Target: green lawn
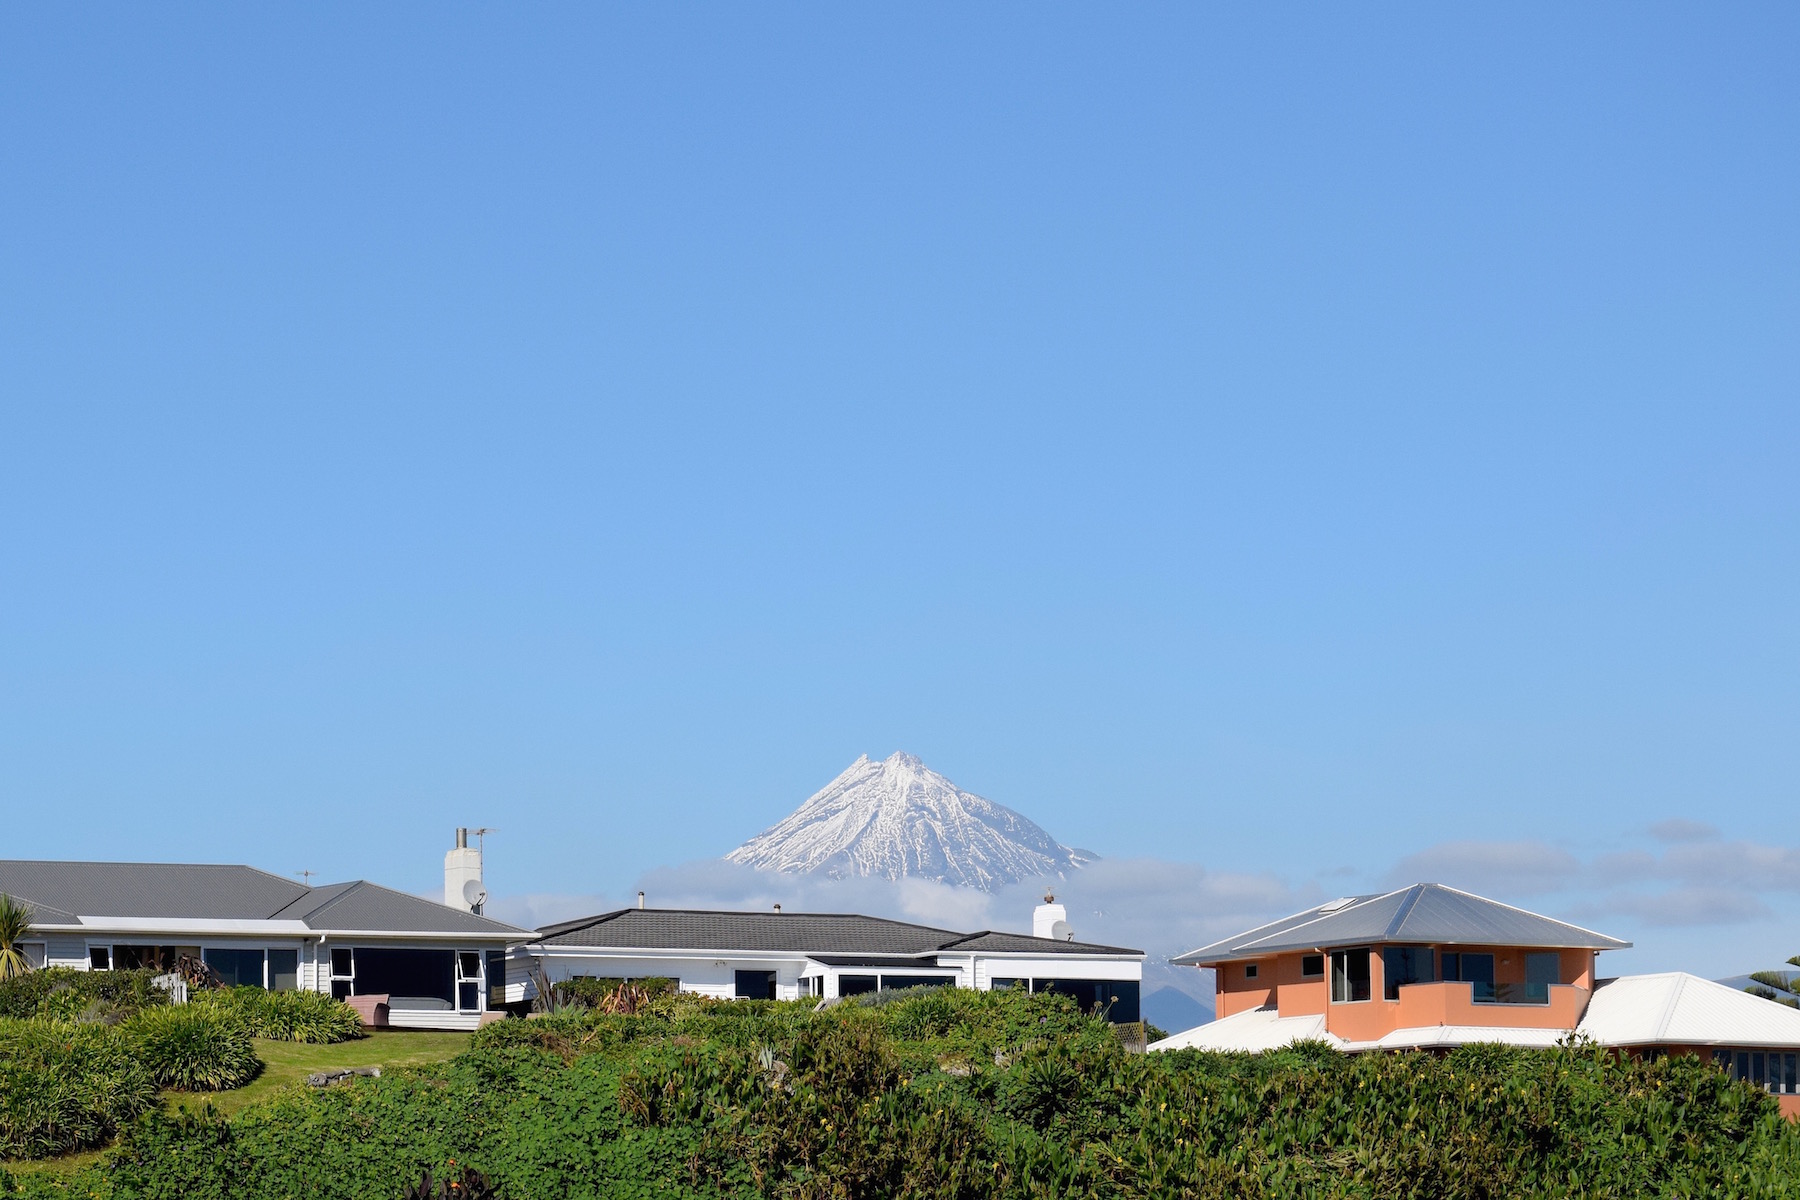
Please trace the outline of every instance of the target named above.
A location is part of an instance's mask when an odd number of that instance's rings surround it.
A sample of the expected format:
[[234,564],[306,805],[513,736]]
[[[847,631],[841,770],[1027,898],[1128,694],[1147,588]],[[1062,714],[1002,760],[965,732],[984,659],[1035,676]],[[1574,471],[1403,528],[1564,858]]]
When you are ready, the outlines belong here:
[[[331,1045],[315,1045],[256,1039],[256,1053],[265,1065],[263,1071],[251,1084],[233,1091],[214,1093],[163,1092],[163,1100],[169,1108],[197,1110],[209,1102],[229,1116],[286,1088],[303,1087],[306,1076],[319,1071],[378,1066],[385,1068],[427,1065],[448,1060],[468,1049],[472,1035],[463,1033],[376,1031],[359,1040]],[[16,1174],[36,1171],[71,1172],[97,1160],[106,1151],[94,1150],[43,1161],[5,1163],[6,1169]]]

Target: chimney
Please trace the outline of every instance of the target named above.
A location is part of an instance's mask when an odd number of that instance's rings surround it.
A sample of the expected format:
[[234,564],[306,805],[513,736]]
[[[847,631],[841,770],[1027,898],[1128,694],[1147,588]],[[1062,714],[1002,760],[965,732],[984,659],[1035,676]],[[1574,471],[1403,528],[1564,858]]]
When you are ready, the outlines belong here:
[[482,881],[482,851],[468,846],[468,829],[460,826],[456,831],[455,847],[446,853],[444,866],[445,876],[444,904],[449,907],[476,914],[480,913],[487,897]]
[[1043,903],[1035,907],[1033,914],[1033,936],[1061,941],[1073,941],[1073,933],[1066,919],[1067,914],[1064,906],[1055,902],[1054,893],[1046,892]]
[[645,892],[640,889],[637,893],[637,907],[641,910],[645,908]]

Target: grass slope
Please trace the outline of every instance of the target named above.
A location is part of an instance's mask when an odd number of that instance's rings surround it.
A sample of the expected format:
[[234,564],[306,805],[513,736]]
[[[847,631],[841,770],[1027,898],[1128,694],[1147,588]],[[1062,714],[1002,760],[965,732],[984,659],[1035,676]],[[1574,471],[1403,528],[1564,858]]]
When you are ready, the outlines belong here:
[[[424,1066],[446,1062],[470,1048],[470,1034],[403,1031],[373,1031],[364,1039],[328,1045],[315,1045],[256,1038],[255,1049],[265,1068],[251,1084],[233,1091],[206,1094],[165,1091],[161,1096],[168,1109],[199,1113],[209,1105],[227,1117],[293,1089],[305,1087],[305,1077],[315,1072],[370,1067],[394,1068]],[[6,1169],[17,1175],[35,1173],[68,1174],[95,1163],[108,1151],[99,1149],[41,1161],[6,1163]]]

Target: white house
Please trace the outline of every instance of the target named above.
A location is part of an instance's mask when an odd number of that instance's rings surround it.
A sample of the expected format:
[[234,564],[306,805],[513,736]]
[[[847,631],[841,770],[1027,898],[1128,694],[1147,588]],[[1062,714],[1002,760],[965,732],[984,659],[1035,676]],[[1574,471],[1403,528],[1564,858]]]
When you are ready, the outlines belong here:
[[540,971],[552,984],[575,978],[671,978],[683,990],[722,998],[827,999],[916,986],[947,985],[985,990],[1013,987],[1075,995],[1086,1010],[1106,1012],[1115,1022],[1138,1021],[1143,952],[1137,950],[1075,942],[1057,922],[1062,906],[1048,904],[1039,909],[1040,936],[991,931],[965,933],[863,915],[628,908],[543,927],[535,938],[511,951],[507,1000],[526,1003],[536,994],[533,976]]
[[362,881],[310,886],[243,865],[30,861],[0,861],[0,891],[31,909],[31,927],[21,946],[31,965],[99,970],[171,965],[183,954],[203,960],[230,984],[326,992],[342,997],[386,995],[391,1026],[447,1030],[474,1029],[499,1001],[506,949],[532,934],[470,911],[478,902],[452,907]]

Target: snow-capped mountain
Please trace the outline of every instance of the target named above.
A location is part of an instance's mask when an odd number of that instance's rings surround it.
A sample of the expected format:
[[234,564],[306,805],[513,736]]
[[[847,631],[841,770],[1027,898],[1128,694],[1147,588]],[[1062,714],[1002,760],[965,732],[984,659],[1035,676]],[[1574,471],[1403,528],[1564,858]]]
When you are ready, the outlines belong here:
[[1049,875],[1060,876],[1093,860],[1097,856],[1061,845],[1036,824],[1014,810],[958,788],[952,781],[925,766],[918,757],[898,752],[877,763],[863,756],[786,818],[725,856],[730,861],[766,870],[848,876],[914,877],[988,890],[1004,884]]

